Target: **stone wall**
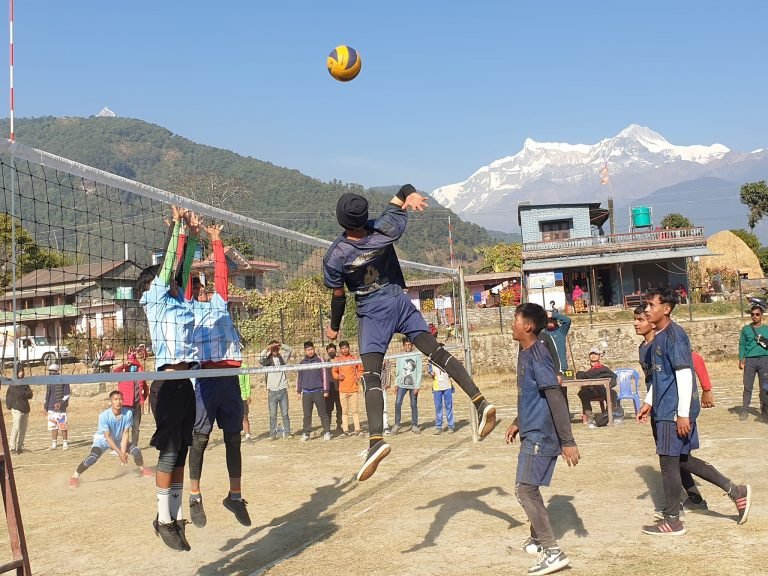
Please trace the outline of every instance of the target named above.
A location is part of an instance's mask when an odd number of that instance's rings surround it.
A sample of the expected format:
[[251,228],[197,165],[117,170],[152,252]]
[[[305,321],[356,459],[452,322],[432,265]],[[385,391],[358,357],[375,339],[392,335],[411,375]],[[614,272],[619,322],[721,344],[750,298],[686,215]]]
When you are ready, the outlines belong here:
[[[637,348],[641,341],[630,324],[593,326],[572,326],[569,334],[570,350],[567,355],[570,368],[572,363],[571,358],[575,358],[576,370],[588,368],[587,352],[593,346],[599,346],[604,352],[604,363],[612,368],[625,367],[638,367]],[[713,319],[680,322],[689,335],[694,350],[702,354],[705,359],[717,360],[737,357],[739,337],[744,322],[737,318],[717,318]],[[490,335],[472,335],[470,339],[472,354],[472,368],[474,374],[486,374],[501,371],[514,371],[516,366],[518,345],[512,338],[510,325],[510,333]],[[457,356],[462,357],[458,351],[453,351]],[[509,325],[505,320],[505,330]]]

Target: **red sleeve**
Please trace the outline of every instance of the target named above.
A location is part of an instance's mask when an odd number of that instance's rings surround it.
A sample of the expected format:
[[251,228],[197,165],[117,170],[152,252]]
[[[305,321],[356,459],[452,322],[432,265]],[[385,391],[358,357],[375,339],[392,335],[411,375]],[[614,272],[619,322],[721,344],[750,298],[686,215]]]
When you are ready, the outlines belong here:
[[712,387],[710,379],[703,357],[699,354],[695,352],[692,352],[694,370],[703,391],[710,391]]
[[222,241],[218,240],[213,242],[214,262],[215,263],[214,278],[215,291],[220,295],[222,299],[226,302],[228,301],[228,270]]
[[[186,234],[180,234],[177,247],[176,258],[176,270],[180,269],[182,265],[182,259],[185,247],[187,240]],[[187,279],[184,297],[186,301],[192,300],[193,295],[192,290],[192,282]]]

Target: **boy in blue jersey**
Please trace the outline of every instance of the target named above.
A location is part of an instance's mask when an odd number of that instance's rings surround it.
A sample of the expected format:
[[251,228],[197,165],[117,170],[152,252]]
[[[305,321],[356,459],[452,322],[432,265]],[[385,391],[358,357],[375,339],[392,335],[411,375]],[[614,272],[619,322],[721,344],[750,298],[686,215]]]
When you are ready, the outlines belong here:
[[487,436],[496,425],[495,407],[486,401],[461,363],[446,351],[429,331],[426,321],[404,292],[405,282],[394,246],[405,230],[408,220],[407,209],[423,211],[427,204],[425,197],[417,193],[412,185],[408,184],[401,187],[378,219],[368,220],[368,201],[363,197],[353,193],[343,194],[337,203],[336,216],[344,231],[329,248],[323,260],[324,284],[332,290],[330,325],[326,334],[332,341],[337,338],[346,303],[346,289],[355,295],[366,407],[370,436],[366,460],[356,476],[360,482],[374,475],[379,463],[392,451],[383,436],[383,393],[381,387],[381,373],[384,356],[394,333],[405,334],[431,362],[443,369],[468,394],[477,410],[480,438]]
[[646,422],[650,416],[660,463],[665,499],[663,517],[655,524],[643,527],[643,533],[651,535],[672,536],[685,534],[686,530],[680,517],[681,499],[683,488],[682,474],[695,475],[725,490],[736,506],[739,525],[747,521],[751,500],[751,489],[749,485],[736,485],[711,465],[691,455],[691,451],[700,447],[696,422],[700,408],[690,342],[683,328],[671,320],[670,316],[677,302],[677,295],[673,289],[652,289],[646,295],[645,315],[656,331],[649,347],[641,351],[641,362],[651,378],[646,398],[637,415],[638,422]]
[[103,453],[108,450],[115,451],[122,465],[127,465],[128,454],[133,457],[142,477],[149,477],[153,475],[150,469],[145,468],[141,452],[137,445],[129,440],[133,424],[133,409],[123,407],[123,395],[119,390],[113,390],[109,396],[111,406],[100,414],[98,420],[98,426],[90,453],[78,467],[69,480],[69,486],[73,488],[78,487],[79,477],[90,467],[95,464]]
[[570,560],[558,546],[539,487],[550,484],[558,456],[562,454],[569,466],[576,466],[581,457],[572,434],[568,405],[561,391],[551,355],[547,347],[538,337],[547,324],[547,314],[542,306],[532,303],[525,303],[516,308],[513,326],[513,338],[520,343],[517,371],[518,387],[518,415],[508,429],[505,437],[506,443],[512,443],[519,432],[521,442],[516,477],[516,495],[531,523],[530,536],[521,546],[525,552],[538,555],[536,561],[528,570],[529,575],[551,574],[568,566]]
[[[150,391],[150,401],[156,424],[156,430],[150,442],[160,453],[156,473],[157,518],[152,522],[155,531],[167,546],[175,550],[190,550],[184,531],[182,496],[185,460],[192,441],[192,433],[195,416],[195,394],[190,378],[153,381]],[[182,226],[188,226],[194,230],[200,226],[198,216],[173,206],[173,219],[170,238],[161,267],[153,266],[142,271],[138,281],[141,304],[144,308],[155,355],[156,370],[172,372],[199,368],[197,349],[193,342],[194,314],[191,302],[185,300],[178,281],[173,272]],[[188,271],[182,271],[181,278],[188,277]]]
[[[248,526],[252,524],[241,491],[241,433],[243,425],[243,408],[238,375],[196,379],[195,392],[197,409],[192,444],[189,455],[190,495],[190,518],[195,526],[204,527],[207,522],[200,490],[200,482],[205,452],[215,421],[223,433],[229,482],[229,493],[223,501],[224,507],[232,512],[241,524]],[[214,294],[209,294],[198,276],[193,279],[186,292],[193,297],[192,303],[195,321],[193,335],[202,369],[239,368],[242,362],[240,337],[228,309],[228,267],[221,237],[222,225],[203,226],[211,240],[214,262]],[[187,249],[185,255],[189,257],[194,254],[194,250]]]

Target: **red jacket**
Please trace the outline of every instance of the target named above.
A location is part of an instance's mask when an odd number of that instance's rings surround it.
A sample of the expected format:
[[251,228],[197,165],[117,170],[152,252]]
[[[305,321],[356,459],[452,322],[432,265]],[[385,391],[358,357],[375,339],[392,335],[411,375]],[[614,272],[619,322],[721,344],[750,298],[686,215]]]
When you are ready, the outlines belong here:
[[[135,402],[138,398],[139,405],[143,404],[146,397],[147,384],[145,380],[128,380],[118,382],[118,390],[123,394],[123,405],[130,408],[134,407]],[[125,372],[130,371],[130,366],[136,366],[136,371],[143,371],[143,366],[136,360],[129,360],[129,361],[114,368],[112,372]]]

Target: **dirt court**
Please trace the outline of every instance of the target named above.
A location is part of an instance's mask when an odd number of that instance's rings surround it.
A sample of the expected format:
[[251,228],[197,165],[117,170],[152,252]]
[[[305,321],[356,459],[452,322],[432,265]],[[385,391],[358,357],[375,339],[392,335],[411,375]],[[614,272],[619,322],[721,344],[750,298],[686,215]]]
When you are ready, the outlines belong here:
[[[525,514],[513,495],[517,447],[504,445],[504,432],[514,416],[516,391],[510,375],[496,381],[484,377],[482,387],[499,408],[500,426],[484,441],[473,445],[468,424],[468,400],[457,395],[456,412],[460,427],[455,434],[433,435],[434,411],[431,394],[423,394],[419,403],[423,433],[402,432],[389,438],[393,450],[372,479],[362,484],[354,481],[367,440],[361,437],[341,438],[325,444],[316,433],[309,443],[293,439],[272,441],[267,438],[266,400],[263,392],[253,400],[251,420],[257,441],[243,445],[243,490],[254,525],[243,528],[221,504],[228,488],[221,435],[215,432],[206,455],[202,484],[208,520],[206,528],[186,527],[191,553],[169,551],[152,532],[155,504],[153,479],[141,479],[132,463],[125,469],[108,453],[82,477],[79,489],[68,488],[67,479],[89,450],[98,412],[106,406],[106,394],[92,399],[74,398],[71,404],[70,451],[48,451],[49,438],[39,406],[43,394],[37,389],[26,445],[29,451],[13,459],[33,573],[38,575],[167,574],[262,574],[273,576],[346,574],[379,575],[458,575],[525,574],[532,559],[518,550],[528,531]],[[742,423],[729,409],[741,402],[740,376],[732,362],[712,367],[717,407],[704,412],[699,421],[702,441],[698,456],[711,462],[735,480],[752,483],[752,509],[747,525],[737,526],[734,505],[717,487],[701,486],[711,511],[686,515],[688,534],[678,538],[657,538],[641,535],[640,526],[649,522],[662,497],[658,463],[649,429],[629,419],[621,426],[591,430],[579,424],[573,424],[583,460],[574,470],[559,461],[552,485],[543,491],[558,539],[573,561],[570,572],[594,575],[693,573],[698,575],[767,574],[764,546],[768,530],[768,516],[763,502],[768,491],[765,456],[768,427],[751,419]],[[143,422],[140,444],[148,464],[154,467],[158,453],[147,447],[154,423],[149,416]],[[291,416],[294,433],[301,426],[300,403],[291,397]],[[5,535],[0,563],[10,559]],[[575,391],[570,390],[571,410],[577,411]],[[403,411],[404,422],[411,418],[407,399]],[[394,411],[394,398],[390,395],[390,420]]]

